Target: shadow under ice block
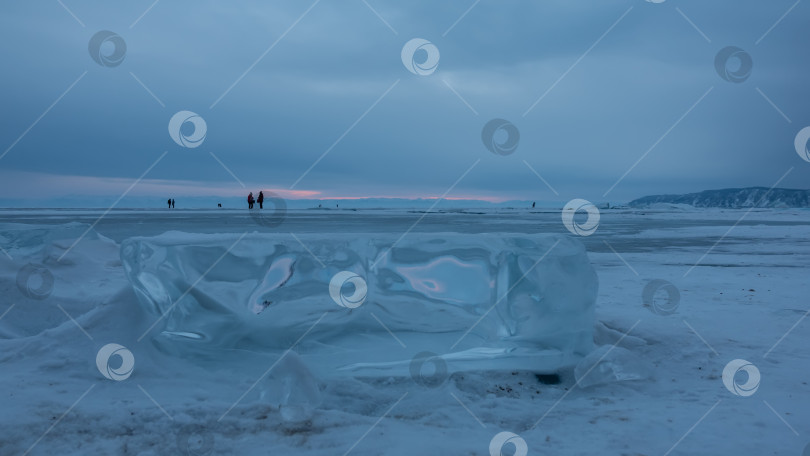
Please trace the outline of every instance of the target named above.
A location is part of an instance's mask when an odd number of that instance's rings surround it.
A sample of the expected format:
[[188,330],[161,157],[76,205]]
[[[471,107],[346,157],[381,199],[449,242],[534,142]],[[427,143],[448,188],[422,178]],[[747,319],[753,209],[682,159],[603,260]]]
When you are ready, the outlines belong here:
[[397,235],[385,234],[328,235],[252,234],[195,234],[170,232],[154,237],[131,238],[122,243],[121,254],[125,270],[145,311],[158,322],[150,333],[154,344],[164,351],[181,356],[232,360],[239,353],[280,354],[292,347],[315,373],[322,376],[340,375],[373,376],[408,375],[412,363],[427,351],[442,360],[450,372],[469,370],[525,370],[548,374],[575,364],[593,349],[593,328],[598,282],[583,245],[575,238],[559,235],[511,235],[442,233]]

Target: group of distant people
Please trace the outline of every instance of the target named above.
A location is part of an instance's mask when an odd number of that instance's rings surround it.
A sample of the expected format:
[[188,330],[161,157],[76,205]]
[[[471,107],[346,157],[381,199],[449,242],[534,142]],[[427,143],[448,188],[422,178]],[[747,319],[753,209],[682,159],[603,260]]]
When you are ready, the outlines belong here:
[[[264,196],[263,191],[260,191],[258,197],[259,198],[254,199],[253,192],[249,193],[247,200],[249,209],[253,209],[255,203],[258,203],[260,209],[263,209]],[[175,200],[170,197],[167,201],[167,205],[169,209],[175,208]],[[218,207],[222,207],[222,203],[218,203]]]
[[255,203],[258,203],[260,209],[263,209],[263,205],[264,199],[263,191],[260,191],[257,198],[255,200],[252,192],[250,192],[247,198],[248,205],[249,209],[253,209]]
[[[257,198],[254,198],[253,194],[254,193],[250,192],[247,198],[248,208],[253,209],[255,203],[258,203],[260,209],[263,209],[264,196],[263,191],[260,191]],[[175,208],[175,200],[171,198],[167,200],[168,209],[172,209]],[[534,209],[536,204],[535,202],[532,202],[532,208]],[[222,203],[218,203],[218,207],[222,207]],[[320,208],[323,206],[319,203],[318,207]],[[336,203],[336,208],[339,207]]]
[[[254,193],[250,192],[247,198],[248,208],[253,209],[255,203],[258,203],[260,209],[263,209],[264,196],[263,191],[260,191],[257,198],[254,198],[253,194]],[[172,209],[175,208],[175,200],[171,198],[167,200],[168,209]],[[535,208],[536,203],[532,201],[532,208]],[[218,203],[218,207],[222,207],[222,203]],[[323,206],[319,203],[318,207],[320,208]],[[336,208],[339,207],[336,203]]]

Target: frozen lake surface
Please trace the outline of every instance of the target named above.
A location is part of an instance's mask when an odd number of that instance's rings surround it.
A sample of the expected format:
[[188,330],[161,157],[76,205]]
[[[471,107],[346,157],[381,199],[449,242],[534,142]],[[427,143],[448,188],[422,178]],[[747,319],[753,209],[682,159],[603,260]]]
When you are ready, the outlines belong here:
[[[375,455],[454,454],[489,455],[494,436],[502,432],[515,433],[526,445],[529,454],[594,455],[728,454],[800,455],[810,441],[810,331],[806,317],[810,304],[810,210],[603,211],[595,234],[583,238],[568,233],[558,211],[496,210],[423,211],[419,210],[290,210],[281,224],[270,228],[257,223],[243,210],[114,210],[105,215],[97,210],[0,210],[0,316],[0,386],[3,392],[0,439],[0,454],[58,454]],[[405,240],[457,234],[468,240],[540,234],[564,235],[584,244],[599,281],[594,332],[594,363],[560,370],[557,377],[522,369],[498,370],[430,371],[386,376],[325,376],[292,351],[238,353],[212,363],[159,350],[146,334],[156,318],[143,310],[127,277],[119,253],[125,239],[156,236],[171,231],[182,233],[285,237],[291,242],[380,235]],[[96,360],[100,349],[112,342],[132,354],[133,371],[114,365],[104,375]],[[644,306],[644,287],[654,280],[669,282],[679,298]],[[53,277],[53,284],[34,281],[20,288],[20,273],[27,264],[43,265]],[[410,341],[383,317],[379,327],[392,326],[387,340],[374,342],[395,355]],[[290,335],[289,347],[306,340],[306,328]]]

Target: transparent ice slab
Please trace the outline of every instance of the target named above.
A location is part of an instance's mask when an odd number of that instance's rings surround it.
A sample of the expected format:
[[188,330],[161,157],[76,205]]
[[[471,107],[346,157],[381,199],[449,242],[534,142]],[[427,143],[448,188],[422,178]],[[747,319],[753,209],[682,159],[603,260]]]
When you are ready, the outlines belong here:
[[443,361],[450,372],[464,370],[528,370],[551,373],[575,364],[592,349],[595,301],[599,283],[581,242],[571,237],[559,235],[520,235],[437,233],[398,235],[365,233],[354,235],[226,234],[208,235],[171,232],[155,237],[130,238],[122,243],[121,254],[125,270],[144,309],[158,322],[149,334],[157,346],[174,355],[215,358],[226,351],[282,352],[293,347],[316,375],[407,375],[416,354],[430,352]]

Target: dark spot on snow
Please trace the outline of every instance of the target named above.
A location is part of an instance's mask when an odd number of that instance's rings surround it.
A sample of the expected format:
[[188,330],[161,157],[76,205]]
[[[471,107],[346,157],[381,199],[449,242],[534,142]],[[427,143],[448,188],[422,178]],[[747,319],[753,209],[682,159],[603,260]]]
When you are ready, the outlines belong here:
[[286,426],[281,429],[281,433],[287,436],[291,436],[299,434],[309,434],[315,432],[320,432],[322,429],[315,429],[313,426],[311,421],[305,421],[307,422],[300,423],[287,427]]
[[561,382],[560,378],[558,374],[536,374],[536,378],[540,383],[548,385],[555,385]]

